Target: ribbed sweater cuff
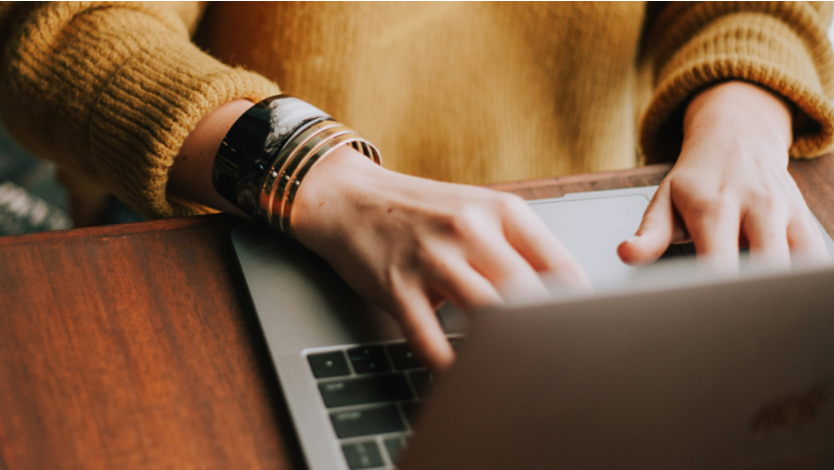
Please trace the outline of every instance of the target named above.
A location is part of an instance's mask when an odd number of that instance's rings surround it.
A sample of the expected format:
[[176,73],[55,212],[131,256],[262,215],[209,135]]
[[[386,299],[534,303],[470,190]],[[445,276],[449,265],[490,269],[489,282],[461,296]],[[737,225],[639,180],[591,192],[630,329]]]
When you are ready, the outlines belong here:
[[[640,145],[648,162],[669,161],[676,159],[682,140],[682,120],[686,104],[697,93],[710,86],[723,81],[735,79],[747,81],[769,89],[792,102],[798,112],[794,122],[794,141],[789,154],[794,157],[814,157],[828,152],[834,145],[834,109],[823,91],[830,87],[832,55],[826,38],[807,38],[816,31],[804,30],[805,41],[795,30],[776,18],[760,13],[738,13],[725,16],[714,21],[686,42],[663,64],[657,76],[657,88],[640,124]],[[824,47],[811,47],[814,43]]]
[[131,205],[149,218],[174,217],[206,212],[206,208],[165,194],[169,171],[185,139],[203,117],[219,106],[234,99],[241,98],[256,102],[279,91],[275,85],[257,74],[225,66],[185,41],[181,41],[141,50],[120,68],[101,93],[91,117],[91,150],[99,164],[100,175]]

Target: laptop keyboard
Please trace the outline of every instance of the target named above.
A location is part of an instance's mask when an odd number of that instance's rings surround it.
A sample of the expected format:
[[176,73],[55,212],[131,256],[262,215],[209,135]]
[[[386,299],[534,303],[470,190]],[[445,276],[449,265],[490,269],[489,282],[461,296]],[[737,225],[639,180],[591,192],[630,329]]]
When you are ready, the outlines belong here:
[[[405,448],[421,404],[433,392],[433,375],[419,362],[405,341],[392,342],[349,347],[323,352],[312,352],[307,354],[307,358],[335,434],[339,440],[346,463],[350,469],[383,468],[396,466],[400,455]],[[457,347],[462,339],[458,337],[449,337],[453,347]]]

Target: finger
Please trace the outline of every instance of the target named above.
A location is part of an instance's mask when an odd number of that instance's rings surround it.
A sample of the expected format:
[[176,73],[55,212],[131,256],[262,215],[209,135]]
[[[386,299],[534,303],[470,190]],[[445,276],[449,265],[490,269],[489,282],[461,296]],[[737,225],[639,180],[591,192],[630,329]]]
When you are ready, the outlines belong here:
[[686,231],[675,213],[671,197],[670,184],[661,184],[645,212],[640,226],[635,235],[618,246],[618,255],[623,262],[630,265],[637,265],[650,263],[655,261],[664,253],[671,243],[686,241]]
[[813,263],[824,262],[831,262],[831,256],[827,248],[822,234],[819,228],[808,213],[804,213],[795,217],[789,223],[787,229],[787,241],[790,249],[801,261]]
[[748,211],[745,216],[741,225],[741,229],[748,242],[752,263],[760,264],[764,266],[778,268],[790,268],[790,254],[787,237],[787,222],[784,217],[777,213],[758,211]]
[[501,297],[492,284],[463,259],[451,257],[441,265],[432,270],[432,279],[431,283],[434,290],[438,291],[441,295],[464,312],[469,312],[475,309],[503,303]]
[[431,369],[439,372],[447,369],[454,363],[454,353],[437,318],[436,314],[423,290],[415,286],[410,288],[399,289],[400,293],[397,308],[401,327],[405,336],[418,358]]
[[701,207],[692,209],[688,212],[681,214],[695,246],[699,265],[718,272],[734,273],[738,271],[739,259],[739,243],[740,221],[738,206],[726,204],[721,206]]
[[503,236],[492,236],[486,233],[483,238],[470,244],[470,249],[467,253],[467,261],[494,286],[504,300],[518,301],[531,301],[549,298],[549,294],[540,277],[532,267],[508,242]]
[[526,205],[522,208],[508,212],[505,216],[504,231],[508,242],[536,271],[553,275],[563,283],[578,285],[585,288],[590,288],[590,281],[587,274],[580,264],[539,218]]

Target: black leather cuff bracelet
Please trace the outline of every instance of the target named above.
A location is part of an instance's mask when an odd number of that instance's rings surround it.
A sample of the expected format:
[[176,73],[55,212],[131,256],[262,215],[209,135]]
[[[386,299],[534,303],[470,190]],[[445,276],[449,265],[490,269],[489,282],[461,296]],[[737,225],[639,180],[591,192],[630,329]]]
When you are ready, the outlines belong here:
[[[330,119],[328,115],[314,107],[287,95],[278,95],[266,99],[253,106],[237,120],[224,138],[216,156],[213,168],[213,185],[219,194],[249,215],[258,218],[258,199],[264,179],[275,158],[291,139],[305,128],[318,122]],[[275,112],[278,107],[287,109],[283,116]],[[276,118],[288,121],[280,125]]]
[[260,219],[289,236],[293,233],[289,223],[294,198],[303,178],[316,163],[341,145],[349,145],[380,164],[379,151],[354,131],[332,120],[327,114],[304,102],[285,94],[268,98],[252,107],[236,121],[223,140],[216,156],[213,168],[213,185],[220,195],[254,218]]

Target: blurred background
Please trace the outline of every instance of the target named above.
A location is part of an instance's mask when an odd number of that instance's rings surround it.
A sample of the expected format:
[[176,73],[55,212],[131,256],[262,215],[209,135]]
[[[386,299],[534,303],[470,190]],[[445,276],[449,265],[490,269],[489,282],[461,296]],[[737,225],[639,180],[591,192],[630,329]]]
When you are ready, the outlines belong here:
[[[17,145],[0,124],[0,236],[73,228],[74,224],[71,215],[71,206],[68,194],[56,178],[56,168],[54,164],[36,158]],[[123,202],[111,196],[106,202],[106,207],[103,218],[95,220],[94,225],[125,223],[140,221],[144,219]],[[828,32],[829,39],[834,40],[834,26]],[[91,221],[85,221],[79,225],[91,225]]]
[[[71,207],[68,193],[56,178],[57,168],[50,162],[38,159],[17,145],[0,124],[0,236],[13,235],[71,228],[75,225],[71,216]],[[106,202],[106,207],[103,218],[96,220],[96,224],[126,223],[144,220],[141,216],[115,197],[110,197]]]
[[0,236],[51,230],[60,230],[72,227],[66,191],[59,185],[55,177],[55,168],[53,164],[41,161],[32,156],[16,145],[4,129],[0,126]]
[[15,144],[4,128],[0,127],[0,236],[71,228],[73,224],[69,212],[69,203],[67,193],[56,180],[56,169],[54,165],[37,159]]

